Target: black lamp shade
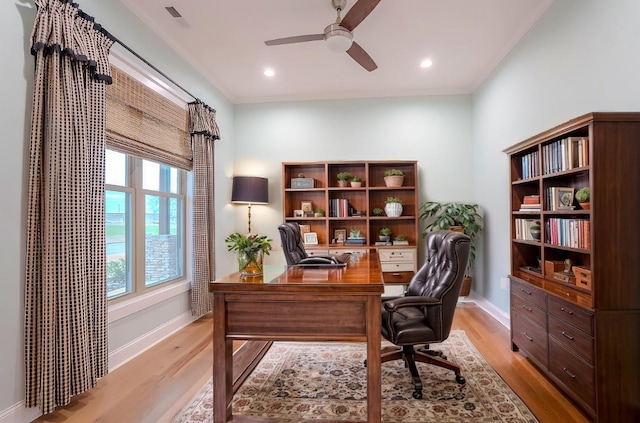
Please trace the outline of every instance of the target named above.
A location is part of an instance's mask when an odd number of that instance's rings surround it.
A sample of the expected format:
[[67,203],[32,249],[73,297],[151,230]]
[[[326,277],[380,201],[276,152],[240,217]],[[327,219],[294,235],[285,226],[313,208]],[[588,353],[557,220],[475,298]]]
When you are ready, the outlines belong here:
[[241,176],[233,177],[232,188],[231,202],[236,203],[261,204],[268,204],[268,179],[261,177]]

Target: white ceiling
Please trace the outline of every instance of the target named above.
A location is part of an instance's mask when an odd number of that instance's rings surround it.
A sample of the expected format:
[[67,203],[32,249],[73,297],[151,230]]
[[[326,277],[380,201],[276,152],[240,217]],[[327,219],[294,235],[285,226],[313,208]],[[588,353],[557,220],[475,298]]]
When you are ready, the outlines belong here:
[[[329,0],[120,0],[234,103],[274,101],[446,94],[469,94],[475,90],[551,4],[554,0],[382,0],[366,19],[353,30],[354,39],[371,56],[378,66],[374,72],[367,72],[345,53],[332,53],[322,41],[266,47],[264,40],[300,35],[321,33],[328,24],[335,22],[336,14]],[[429,57],[434,63],[431,68],[421,69],[418,62]],[[174,18],[165,9],[166,5],[175,7],[182,17]],[[266,78],[262,73],[268,66],[277,72],[274,78]],[[356,1],[348,0],[343,16]]]

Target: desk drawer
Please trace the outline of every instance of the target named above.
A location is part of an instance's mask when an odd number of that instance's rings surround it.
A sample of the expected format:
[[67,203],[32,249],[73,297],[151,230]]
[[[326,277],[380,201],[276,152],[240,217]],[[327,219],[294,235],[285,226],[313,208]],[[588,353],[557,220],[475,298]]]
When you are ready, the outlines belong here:
[[588,363],[593,364],[594,360],[593,338],[573,326],[553,315],[549,315],[549,334],[554,337],[561,344],[578,355]]
[[380,262],[395,262],[399,261],[404,262],[415,262],[415,249],[379,249],[379,256]]
[[412,262],[406,263],[387,263],[381,262],[381,266],[382,272],[413,272],[414,268],[414,264]]
[[368,253],[369,251],[368,249],[356,248],[330,248],[329,250],[329,254],[332,255],[337,255],[345,253],[351,253],[352,255],[363,256],[363,255]]

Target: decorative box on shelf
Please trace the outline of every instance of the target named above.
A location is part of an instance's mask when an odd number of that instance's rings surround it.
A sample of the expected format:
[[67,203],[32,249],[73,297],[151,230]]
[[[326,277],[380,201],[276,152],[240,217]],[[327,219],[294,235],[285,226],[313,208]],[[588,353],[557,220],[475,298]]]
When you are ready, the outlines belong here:
[[572,269],[576,279],[576,286],[586,289],[590,291],[592,290],[591,277],[591,272],[589,268],[580,266],[573,266]]
[[314,188],[314,179],[312,178],[291,178],[291,188],[294,189],[299,189]]
[[544,272],[546,276],[550,277],[554,277],[554,274],[563,270],[564,266],[564,262],[562,261],[557,261],[545,260],[544,265]]

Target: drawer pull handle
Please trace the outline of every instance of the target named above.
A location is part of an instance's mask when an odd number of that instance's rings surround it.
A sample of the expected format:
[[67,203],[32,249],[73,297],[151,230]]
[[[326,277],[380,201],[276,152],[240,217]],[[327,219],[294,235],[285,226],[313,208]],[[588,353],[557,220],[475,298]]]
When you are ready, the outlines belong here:
[[531,292],[524,289],[525,288],[520,288],[521,291],[528,295],[531,295]]
[[576,379],[576,375],[571,373],[567,368],[563,368],[563,371],[573,379]]
[[561,332],[563,336],[570,340],[574,340],[574,337],[573,337],[565,332],[563,332],[565,331]]
[[523,336],[526,338],[531,342],[533,342],[533,338],[530,337],[530,335],[529,337],[525,331],[523,334]]
[[573,311],[569,310],[565,310],[565,308],[563,307],[561,307],[561,311],[568,313],[569,315],[573,315]]
[[532,312],[532,308],[528,307],[524,305],[522,305],[522,309],[523,308],[528,311],[531,312]]

